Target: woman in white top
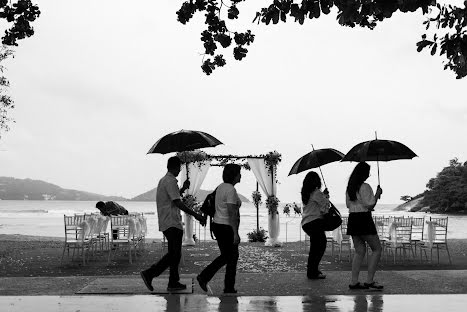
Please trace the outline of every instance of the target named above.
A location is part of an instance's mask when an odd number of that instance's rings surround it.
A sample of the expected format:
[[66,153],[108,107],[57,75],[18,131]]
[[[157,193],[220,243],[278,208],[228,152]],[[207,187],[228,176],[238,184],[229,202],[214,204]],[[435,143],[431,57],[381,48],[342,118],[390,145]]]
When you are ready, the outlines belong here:
[[307,268],[307,277],[310,279],[323,279],[326,277],[319,269],[319,264],[325,251],[327,242],[323,225],[323,215],[328,212],[330,207],[329,196],[327,189],[321,192],[321,181],[319,175],[311,170],[304,178],[301,194],[302,200],[304,206],[303,208],[301,225],[303,230],[310,236],[310,247]]
[[[382,194],[382,190],[378,184],[376,195],[369,184],[365,183],[370,173],[370,166],[364,162],[360,162],[355,167],[349,179],[346,194],[346,205],[349,210],[348,224],[347,229],[347,235],[351,235],[355,249],[355,253],[352,264],[352,279],[349,285],[349,289],[383,289],[383,286],[378,284],[373,280],[381,255],[382,249],[375,225],[371,213]],[[366,253],[366,243],[370,246],[372,253],[368,261],[368,267],[367,282],[360,284],[359,279],[360,268]]]
[[240,166],[235,164],[228,164],[224,167],[223,176],[223,183],[216,188],[215,205],[216,209],[211,227],[217,241],[221,254],[200,273],[197,277],[200,287],[207,292],[207,284],[217,272],[221,268],[226,265],[224,288],[224,293],[236,293],[235,285],[236,271],[239,254],[238,247],[240,240],[238,232],[240,221],[239,209],[241,205],[241,201],[234,187],[235,184],[239,183],[241,179]]

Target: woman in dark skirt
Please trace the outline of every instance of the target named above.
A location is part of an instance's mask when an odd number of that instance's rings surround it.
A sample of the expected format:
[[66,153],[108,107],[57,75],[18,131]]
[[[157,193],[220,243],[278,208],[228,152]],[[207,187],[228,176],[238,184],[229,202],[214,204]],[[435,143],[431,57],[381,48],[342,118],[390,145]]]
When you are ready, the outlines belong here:
[[[355,249],[355,253],[352,264],[352,275],[351,284],[349,284],[349,289],[383,289],[383,286],[376,283],[374,279],[375,272],[381,256],[382,248],[372,216],[371,212],[374,208],[382,193],[382,189],[378,186],[375,195],[370,185],[364,182],[369,177],[370,167],[366,162],[360,162],[355,167],[349,179],[346,194],[346,205],[349,210],[348,224],[347,229],[347,235],[351,235]],[[360,268],[366,253],[366,243],[370,246],[372,253],[368,261],[368,269],[367,282],[360,284],[359,279]]]
[[304,178],[301,194],[303,205],[303,209],[301,225],[303,230],[310,236],[310,247],[307,268],[307,277],[310,279],[323,279],[326,277],[319,269],[319,264],[325,252],[327,242],[323,225],[323,215],[328,212],[330,207],[329,196],[327,189],[321,192],[321,180],[317,173],[310,171]]

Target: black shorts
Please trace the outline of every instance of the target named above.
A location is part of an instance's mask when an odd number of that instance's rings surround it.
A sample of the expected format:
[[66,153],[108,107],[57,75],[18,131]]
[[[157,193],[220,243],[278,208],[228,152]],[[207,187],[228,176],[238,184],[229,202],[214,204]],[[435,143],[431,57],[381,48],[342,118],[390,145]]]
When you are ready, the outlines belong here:
[[349,213],[347,229],[347,235],[359,236],[364,235],[376,235],[377,231],[373,220],[371,212],[360,212],[356,213]]

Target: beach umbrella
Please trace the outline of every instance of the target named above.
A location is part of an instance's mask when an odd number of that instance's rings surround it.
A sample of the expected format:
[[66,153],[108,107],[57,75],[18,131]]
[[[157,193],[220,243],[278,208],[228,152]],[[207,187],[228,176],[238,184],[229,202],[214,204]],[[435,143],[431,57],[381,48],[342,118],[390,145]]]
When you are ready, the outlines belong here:
[[[166,135],[159,139],[149,150],[146,154],[156,153],[165,154],[173,152],[178,152],[189,151],[201,148],[212,147],[219,145],[223,143],[216,138],[209,134],[201,131],[191,130],[181,130],[179,131],[173,132]],[[187,173],[187,180],[188,178],[188,163],[186,163]]]
[[405,145],[399,142],[390,140],[381,140],[377,138],[374,140],[362,142],[354,146],[344,157],[341,161],[353,161],[357,162],[366,161],[376,161],[378,170],[378,184],[380,184],[379,161],[388,161],[406,159],[411,159],[417,156],[412,150]]
[[297,160],[292,167],[288,175],[297,174],[304,171],[315,168],[319,168],[322,178],[323,182],[326,188],[326,185],[322,171],[320,166],[333,162],[340,161],[344,156],[344,154],[337,150],[332,148],[316,149],[316,151],[312,144],[313,151],[310,152],[304,155]]

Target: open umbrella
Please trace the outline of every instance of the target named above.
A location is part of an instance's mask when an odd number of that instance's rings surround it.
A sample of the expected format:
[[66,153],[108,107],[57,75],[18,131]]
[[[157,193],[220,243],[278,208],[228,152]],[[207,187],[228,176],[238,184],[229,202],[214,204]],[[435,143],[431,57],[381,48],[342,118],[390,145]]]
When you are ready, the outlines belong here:
[[[201,148],[209,147],[213,147],[219,145],[223,143],[216,138],[209,134],[204,132],[192,130],[180,130],[166,135],[159,139],[150,149],[147,154],[153,153],[168,154],[166,153],[188,151]],[[188,177],[188,164],[186,164],[187,168],[187,179]]]
[[209,147],[213,147],[219,145],[223,143],[211,135],[207,133],[199,131],[191,130],[180,130],[166,135],[159,139],[150,149],[147,154],[153,153],[157,153],[164,154],[172,152],[179,152],[193,150],[201,148]]
[[377,139],[374,140],[362,142],[354,146],[344,157],[341,161],[354,161],[358,162],[365,161],[377,161],[378,175],[378,185],[380,182],[379,165],[379,161],[387,161],[403,159],[411,159],[417,156],[412,150],[400,142],[389,140],[381,140]]
[[321,170],[321,166],[332,162],[339,161],[344,157],[344,154],[337,150],[330,148],[319,149],[315,150],[312,144],[313,151],[310,152],[298,159],[292,167],[288,175],[297,174],[306,170],[318,167],[320,171],[324,185],[326,186],[323,174]]

